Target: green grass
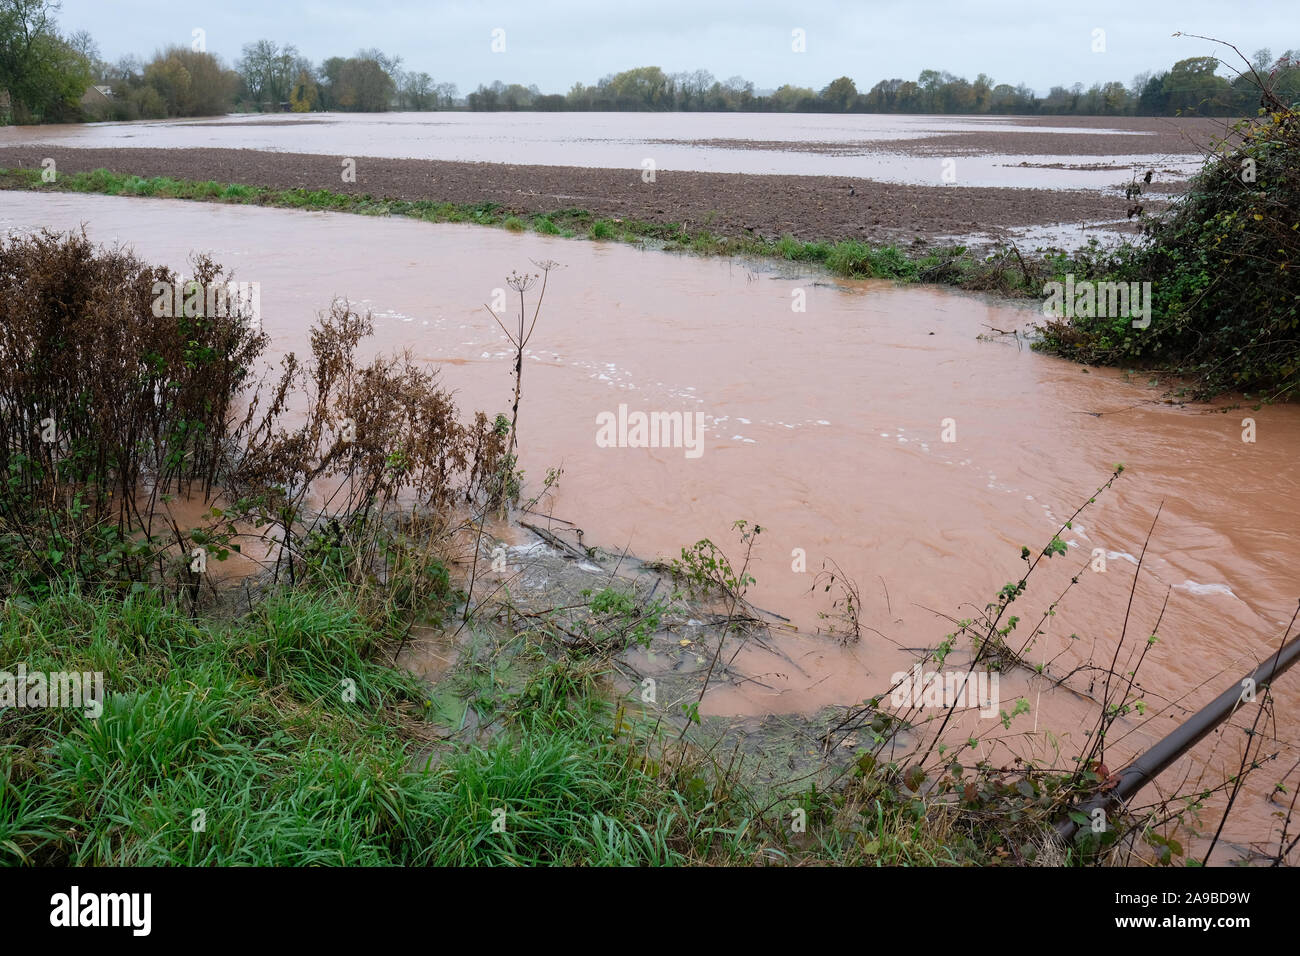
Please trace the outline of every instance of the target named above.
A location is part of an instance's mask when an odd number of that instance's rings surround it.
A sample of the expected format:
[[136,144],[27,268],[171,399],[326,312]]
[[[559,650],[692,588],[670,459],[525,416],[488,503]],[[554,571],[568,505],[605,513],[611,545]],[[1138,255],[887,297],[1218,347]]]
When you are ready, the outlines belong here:
[[[105,865],[232,863],[394,862],[389,780],[404,780],[406,757],[392,718],[400,705],[417,711],[424,692],[412,676],[367,659],[369,635],[354,609],[332,597],[291,594],[275,598],[247,620],[228,626],[194,624],[147,593],[122,601],[92,601],[66,591],[35,606],[11,600],[2,615],[4,660],[25,660],[31,670],[104,670],[107,699],[97,720],[77,710],[7,711],[0,720],[0,861]],[[346,701],[340,682],[346,678],[356,683],[355,702]],[[195,810],[207,813],[206,831],[193,831]]]
[[[0,654],[33,670],[103,670],[107,697],[98,719],[73,709],[0,710],[0,865],[669,865],[810,859],[823,862],[930,864],[985,860],[978,842],[931,829],[912,798],[901,799],[874,781],[853,826],[831,825],[845,798],[811,790],[769,803],[699,750],[675,760],[648,715],[613,708],[600,661],[550,656],[533,643],[511,663],[494,649],[433,689],[390,665],[374,633],[345,589],[300,590],[279,593],[234,621],[193,620],[147,591],[128,598],[93,599],[65,590],[37,603],[15,596],[0,607]],[[488,741],[428,749],[428,722],[457,712],[460,700],[497,728]],[[591,602],[608,623],[642,610],[608,589]],[[785,819],[794,805],[804,806],[817,841],[793,843]]]
[[826,250],[824,261],[828,270],[837,275],[848,277],[894,279],[900,281],[910,281],[916,279],[918,272],[917,265],[895,246],[874,247],[855,240],[838,242]]
[[801,242],[788,235],[784,235],[774,243],[774,254],[787,261],[816,262],[823,262],[827,259],[830,249],[829,243],[821,242]]
[[[81,865],[671,864],[685,862],[696,833],[689,823],[705,804],[667,793],[639,768],[634,752],[610,738],[611,709],[588,679],[575,678],[564,664],[540,669],[513,701],[512,726],[487,747],[467,746],[430,769],[415,761],[409,728],[428,693],[412,676],[374,660],[373,635],[341,592],[281,594],[243,620],[221,626],[192,622],[146,593],[123,601],[96,601],[65,591],[38,605],[14,599],[2,611],[4,660],[26,660],[31,670],[104,669],[108,699],[98,720],[71,709],[0,712],[0,862]],[[355,681],[356,702],[346,701],[341,684]]]
[[220,193],[220,198],[227,200],[250,200],[257,195],[257,191],[252,187],[235,184],[230,184]]

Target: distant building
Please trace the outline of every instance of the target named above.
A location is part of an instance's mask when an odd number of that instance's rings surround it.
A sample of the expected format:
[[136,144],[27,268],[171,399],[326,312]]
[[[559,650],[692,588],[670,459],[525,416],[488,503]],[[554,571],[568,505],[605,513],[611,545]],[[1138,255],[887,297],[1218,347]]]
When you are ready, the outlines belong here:
[[79,101],[83,112],[90,116],[103,116],[112,108],[114,101],[113,93],[111,87],[104,85],[95,85],[88,88]]

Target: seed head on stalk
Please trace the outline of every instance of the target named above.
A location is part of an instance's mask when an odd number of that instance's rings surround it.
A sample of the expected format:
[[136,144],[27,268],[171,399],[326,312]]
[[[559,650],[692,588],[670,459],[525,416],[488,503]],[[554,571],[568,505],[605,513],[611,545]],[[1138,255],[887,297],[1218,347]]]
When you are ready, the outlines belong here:
[[[514,456],[517,444],[517,421],[521,393],[522,361],[524,351],[531,338],[544,298],[550,271],[558,267],[558,263],[552,260],[532,261],[541,272],[531,274],[512,272],[507,280],[507,285],[518,293],[520,304],[517,329],[513,331],[507,327],[499,316],[489,306],[485,306],[516,350],[514,367],[515,385],[510,426],[510,435],[507,455]],[[532,319],[525,330],[526,317],[525,296],[536,284],[540,277],[542,284]]]

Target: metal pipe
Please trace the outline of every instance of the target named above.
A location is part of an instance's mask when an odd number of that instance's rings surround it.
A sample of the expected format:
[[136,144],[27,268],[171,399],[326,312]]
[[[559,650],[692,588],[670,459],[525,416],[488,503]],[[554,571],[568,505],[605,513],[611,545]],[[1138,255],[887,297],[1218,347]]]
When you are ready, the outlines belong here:
[[[1119,779],[1113,788],[1094,795],[1079,806],[1072,809],[1089,816],[1099,807],[1108,810],[1115,801],[1127,801],[1234,712],[1243,700],[1246,681],[1254,681],[1248,687],[1257,688],[1283,673],[1300,659],[1300,635],[1297,635],[1253,671],[1215,699],[1140,756],[1116,775]],[[1058,837],[1067,842],[1071,841],[1080,826],[1077,822],[1067,817],[1057,828]]]

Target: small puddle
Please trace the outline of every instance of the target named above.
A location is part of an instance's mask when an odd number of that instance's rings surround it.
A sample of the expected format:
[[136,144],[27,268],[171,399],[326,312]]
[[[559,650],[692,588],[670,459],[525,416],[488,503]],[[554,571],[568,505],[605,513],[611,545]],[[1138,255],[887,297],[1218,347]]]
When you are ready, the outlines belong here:
[[396,659],[397,665],[410,670],[430,684],[436,684],[454,665],[458,656],[458,649],[455,640],[456,631],[417,625],[411,628],[411,632]]

